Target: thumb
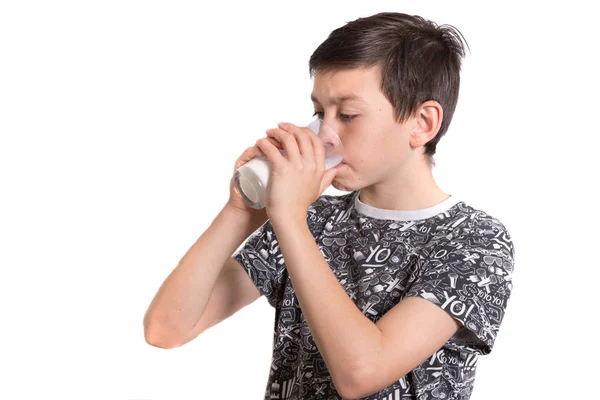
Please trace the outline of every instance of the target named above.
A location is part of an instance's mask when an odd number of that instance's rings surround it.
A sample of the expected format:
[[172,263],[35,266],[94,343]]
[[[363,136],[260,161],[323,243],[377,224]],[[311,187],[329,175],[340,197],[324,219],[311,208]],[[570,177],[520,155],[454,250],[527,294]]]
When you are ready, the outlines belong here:
[[321,184],[320,193],[319,191],[319,196],[330,186],[338,171],[336,168],[332,168],[328,170],[327,170],[324,175]]

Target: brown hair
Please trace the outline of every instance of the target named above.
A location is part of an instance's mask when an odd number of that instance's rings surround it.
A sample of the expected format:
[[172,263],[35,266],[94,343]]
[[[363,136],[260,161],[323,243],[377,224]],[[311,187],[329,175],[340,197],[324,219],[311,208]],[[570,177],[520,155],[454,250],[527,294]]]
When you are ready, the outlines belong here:
[[400,13],[381,13],[367,17],[357,19],[331,32],[327,39],[318,47],[310,57],[309,68],[311,79],[317,71],[323,72],[339,69],[381,66],[381,90],[394,107],[397,120],[403,122],[415,113],[419,105],[428,100],[434,100],[440,103],[444,111],[443,120],[436,136],[425,145],[425,155],[434,156],[438,142],[448,129],[458,100],[460,81],[461,60],[465,55],[462,39],[469,48],[465,39],[457,29],[449,25],[438,25],[419,16]]

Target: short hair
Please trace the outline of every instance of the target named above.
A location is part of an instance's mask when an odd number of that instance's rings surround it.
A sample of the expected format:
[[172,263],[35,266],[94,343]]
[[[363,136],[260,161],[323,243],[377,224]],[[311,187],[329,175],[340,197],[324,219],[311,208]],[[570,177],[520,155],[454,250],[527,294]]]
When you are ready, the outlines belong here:
[[381,90],[394,107],[396,120],[401,123],[414,114],[419,106],[426,101],[435,100],[442,106],[444,114],[440,128],[436,136],[426,144],[424,154],[431,157],[436,151],[437,144],[449,127],[458,99],[460,80],[461,60],[466,55],[462,40],[469,47],[459,30],[450,25],[439,25],[420,16],[386,12],[354,20],[331,32],[327,39],[310,56],[309,69],[311,78],[318,72],[327,72],[332,70],[379,66],[381,70]]

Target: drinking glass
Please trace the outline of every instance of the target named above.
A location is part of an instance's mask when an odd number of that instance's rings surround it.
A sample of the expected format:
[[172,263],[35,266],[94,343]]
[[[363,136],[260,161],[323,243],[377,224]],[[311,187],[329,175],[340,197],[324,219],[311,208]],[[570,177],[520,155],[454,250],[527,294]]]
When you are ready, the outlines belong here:
[[[271,165],[267,157],[256,157],[243,165],[234,172],[234,187],[236,191],[247,205],[256,209],[263,209],[266,205],[266,196],[271,169]],[[324,143],[325,151],[325,170],[332,168],[339,164],[343,159],[343,148],[342,143],[336,131],[328,124],[319,117],[306,126],[320,137]],[[279,150],[284,157],[286,156],[285,150]]]

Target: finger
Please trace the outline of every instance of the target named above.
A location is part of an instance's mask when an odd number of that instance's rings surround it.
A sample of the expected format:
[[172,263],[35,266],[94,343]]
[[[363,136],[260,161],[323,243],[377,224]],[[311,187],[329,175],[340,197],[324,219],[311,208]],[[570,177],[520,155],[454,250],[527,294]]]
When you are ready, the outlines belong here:
[[286,152],[288,160],[292,162],[298,163],[302,161],[302,156],[301,156],[295,136],[279,128],[269,129],[266,132],[268,137],[273,138],[280,142],[283,146]]
[[[257,139],[254,146],[247,148],[245,152],[243,153],[244,157],[241,156],[240,158],[247,158],[251,159],[258,156],[265,156],[265,155],[262,151],[256,144],[258,141]],[[266,137],[267,138],[261,138],[267,140],[272,144],[279,149],[283,149],[282,145],[276,140],[275,139]]]
[[[258,146],[254,145],[254,146],[246,148],[238,158],[235,163],[234,170],[236,170],[240,167],[244,165],[253,159],[259,157],[267,157],[264,153]],[[275,139],[267,138],[272,144],[279,148],[281,145]]]
[[[311,138],[307,132],[303,129],[299,127],[289,123],[280,123],[279,127],[284,130],[291,134],[295,137],[298,144],[299,150],[302,157],[305,161],[311,164],[315,163],[314,158],[314,153],[313,144]],[[310,129],[306,129],[310,131],[310,135],[314,134]]]
[[283,150],[283,147],[281,143],[275,139],[270,137],[265,137],[268,141],[276,147],[282,150]]
[[259,148],[266,156],[271,163],[274,168],[280,168],[286,161],[279,149],[268,140],[268,138],[259,139],[256,143]]
[[338,171],[337,169],[333,168],[327,171],[326,171],[321,182],[321,188],[320,186],[319,196],[330,186],[336,175]]
[[323,140],[313,131],[307,128],[307,130],[311,132],[307,135],[310,137],[312,143],[315,160],[318,170],[323,171],[325,170],[325,151],[324,147],[325,145]]
[[236,161],[235,165],[235,169],[236,169],[247,163],[253,159],[257,157],[264,157],[265,155],[258,147],[254,146],[246,149],[240,156]]

